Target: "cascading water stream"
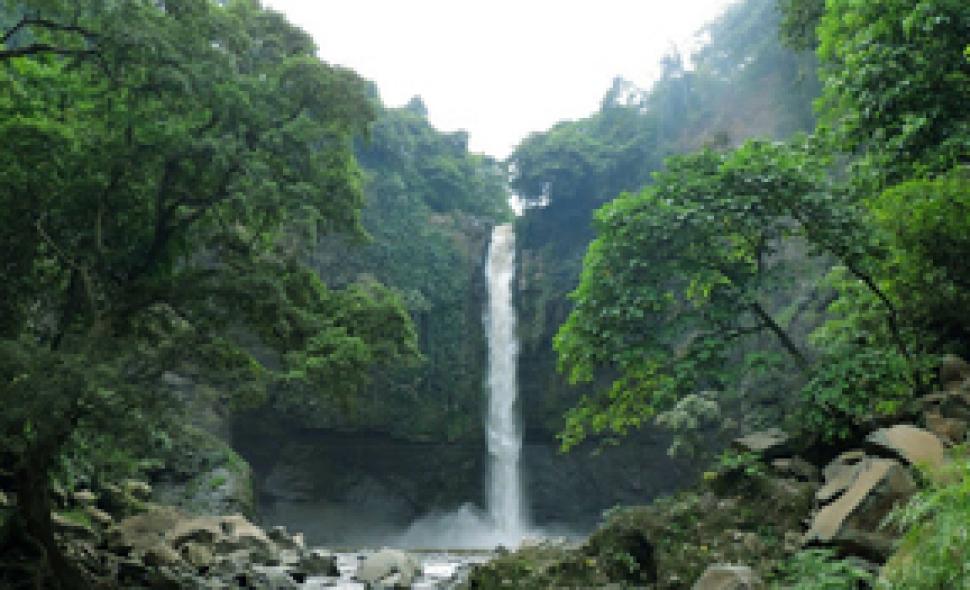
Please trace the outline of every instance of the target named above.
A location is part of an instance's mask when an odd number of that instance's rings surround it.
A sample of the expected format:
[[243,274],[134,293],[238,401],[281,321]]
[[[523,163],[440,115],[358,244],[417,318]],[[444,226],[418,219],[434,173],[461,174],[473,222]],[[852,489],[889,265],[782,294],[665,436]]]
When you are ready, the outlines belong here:
[[510,548],[518,546],[526,535],[539,532],[527,528],[520,473],[520,458],[522,438],[517,402],[517,367],[518,347],[515,310],[512,297],[515,268],[515,237],[512,223],[494,227],[487,256],[486,275],[488,286],[488,306],[482,315],[488,344],[488,411],[486,417],[487,448],[489,456],[488,491],[488,512],[484,513],[474,505],[467,504],[449,513],[431,513],[412,523],[404,533],[390,540],[389,545],[414,548],[491,549],[500,544]]
[[489,304],[484,318],[488,345],[488,378],[489,400],[486,426],[488,451],[490,459],[489,486],[489,514],[496,528],[497,535],[508,543],[517,543],[525,532],[519,459],[522,445],[522,436],[517,406],[517,368],[518,344],[516,330],[516,317],[512,294],[515,265],[515,236],[512,224],[504,224],[494,228],[488,254],[486,267]]

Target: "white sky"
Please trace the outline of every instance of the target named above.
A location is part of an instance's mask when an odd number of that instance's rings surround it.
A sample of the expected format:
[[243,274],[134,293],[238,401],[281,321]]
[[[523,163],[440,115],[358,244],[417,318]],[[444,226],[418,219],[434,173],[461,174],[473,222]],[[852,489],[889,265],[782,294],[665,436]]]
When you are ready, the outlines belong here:
[[545,130],[559,120],[578,118],[593,113],[616,75],[646,87],[658,76],[660,57],[675,45],[687,48],[694,34],[722,11],[732,0],[264,0],[264,4],[286,14],[289,20],[313,34],[323,60],[352,68],[364,77],[376,82],[386,105],[399,106],[420,94],[428,108],[430,121],[441,130],[467,129],[470,134],[470,149],[503,158],[530,132]]

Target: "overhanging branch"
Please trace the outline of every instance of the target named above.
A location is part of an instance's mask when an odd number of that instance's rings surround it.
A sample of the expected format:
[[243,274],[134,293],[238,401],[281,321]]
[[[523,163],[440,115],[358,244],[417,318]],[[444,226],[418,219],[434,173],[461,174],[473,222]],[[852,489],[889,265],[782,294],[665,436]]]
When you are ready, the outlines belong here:
[[0,50],[0,61],[3,61],[19,57],[43,54],[53,54],[57,55],[79,57],[95,55],[96,51],[92,49],[70,49],[57,47],[46,44],[33,44],[19,48]]

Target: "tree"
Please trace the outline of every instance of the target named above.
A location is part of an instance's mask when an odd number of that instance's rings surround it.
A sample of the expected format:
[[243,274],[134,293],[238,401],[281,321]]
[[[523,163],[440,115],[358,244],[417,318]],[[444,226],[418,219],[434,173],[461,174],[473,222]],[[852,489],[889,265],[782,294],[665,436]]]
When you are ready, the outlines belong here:
[[870,178],[861,190],[869,196],[910,176],[945,172],[970,156],[970,119],[965,104],[970,91],[970,62],[965,55],[970,17],[970,5],[960,0],[932,0],[924,2],[897,0],[876,3],[859,0],[837,0],[827,3],[819,28],[820,45],[818,51],[823,92],[819,102],[821,130],[830,134],[835,150],[864,156]]
[[744,363],[737,363],[741,343],[759,334],[772,334],[798,370],[807,370],[810,359],[769,310],[769,301],[785,274],[784,249],[804,230],[788,216],[784,204],[800,195],[817,192],[821,187],[821,169],[812,165],[803,152],[764,142],[751,142],[734,152],[720,153],[709,150],[668,159],[666,169],[655,175],[654,183],[638,194],[624,194],[598,211],[595,220],[598,236],[587,253],[579,286],[572,296],[576,306],[554,340],[560,363],[573,382],[592,382],[607,375],[609,388],[586,399],[568,415],[563,441],[566,448],[582,439],[588,431],[622,433],[674,405],[687,396],[735,387]]
[[[253,0],[218,3],[205,0],[121,0],[117,2],[39,2],[23,13],[10,1],[4,7],[21,17],[4,33],[0,64],[0,206],[3,213],[4,276],[19,277],[3,285],[0,379],[6,409],[0,423],[4,467],[13,473],[23,534],[41,547],[56,586],[68,589],[85,585],[56,548],[50,523],[49,476],[63,447],[80,432],[102,429],[115,434],[149,424],[153,408],[166,403],[157,378],[171,367],[193,367],[199,379],[232,386],[239,398],[251,403],[280,388],[333,396],[358,384],[371,364],[416,354],[413,327],[397,296],[373,284],[332,292],[297,262],[302,234],[359,230],[360,176],[352,151],[352,137],[364,133],[373,115],[367,86],[353,73],[318,61],[311,38]],[[259,363],[242,333],[254,334],[277,351],[279,362]]]
[[782,16],[780,24],[780,36],[783,43],[792,49],[801,50],[814,50],[818,45],[817,27],[825,10],[825,0],[778,0],[778,8]]

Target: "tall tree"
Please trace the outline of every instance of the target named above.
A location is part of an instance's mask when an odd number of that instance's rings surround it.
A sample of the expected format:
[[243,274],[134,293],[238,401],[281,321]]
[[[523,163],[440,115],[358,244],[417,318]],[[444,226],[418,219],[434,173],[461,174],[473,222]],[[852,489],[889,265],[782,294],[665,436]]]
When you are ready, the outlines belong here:
[[736,387],[745,363],[737,363],[743,341],[764,333],[774,337],[797,369],[806,370],[811,359],[769,310],[770,300],[786,276],[784,249],[804,230],[787,215],[786,204],[801,195],[821,191],[821,169],[810,165],[804,153],[777,145],[753,142],[732,153],[708,151],[668,159],[666,169],[656,174],[652,185],[637,194],[624,194],[596,212],[596,237],[586,256],[579,287],[572,295],[576,306],[554,340],[561,366],[574,382],[592,382],[606,375],[611,385],[589,397],[568,415],[563,441],[567,447],[583,439],[588,431],[621,433],[674,406],[681,398],[707,391],[723,391]]
[[[354,73],[320,62],[310,37],[253,0],[204,1],[35,2],[22,11],[19,2],[5,2],[9,14],[19,15],[3,34],[0,59],[0,204],[5,275],[19,279],[4,283],[0,379],[6,411],[0,421],[5,464],[13,472],[24,535],[42,547],[57,587],[71,588],[85,585],[59,553],[51,531],[48,477],[63,446],[80,431],[108,427],[110,432],[145,423],[162,400],[156,385],[162,371],[188,363],[200,379],[237,385],[240,398],[263,399],[268,386],[332,396],[353,388],[371,363],[415,353],[411,321],[395,296],[376,284],[332,292],[296,261],[300,232],[359,231],[360,174],[352,152],[352,138],[364,132],[373,115],[367,87]],[[276,363],[260,364],[238,337],[242,327],[279,351]]]

